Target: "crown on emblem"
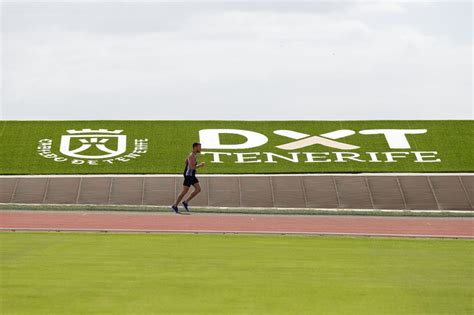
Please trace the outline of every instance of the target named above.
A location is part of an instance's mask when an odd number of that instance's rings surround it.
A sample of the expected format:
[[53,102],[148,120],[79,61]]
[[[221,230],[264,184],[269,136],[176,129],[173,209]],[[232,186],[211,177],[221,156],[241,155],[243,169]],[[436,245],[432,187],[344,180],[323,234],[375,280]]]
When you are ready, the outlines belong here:
[[96,130],[88,129],[77,130],[71,129],[66,131],[70,134],[77,134],[92,133],[96,133],[113,134],[118,134],[122,132],[124,130],[116,130],[100,129]]

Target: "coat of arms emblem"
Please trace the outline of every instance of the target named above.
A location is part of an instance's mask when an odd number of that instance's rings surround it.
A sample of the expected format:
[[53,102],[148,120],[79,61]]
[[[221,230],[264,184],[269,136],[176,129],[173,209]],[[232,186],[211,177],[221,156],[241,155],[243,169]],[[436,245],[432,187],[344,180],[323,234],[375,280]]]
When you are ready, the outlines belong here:
[[126,135],[121,134],[123,130],[114,130],[100,129],[96,130],[86,129],[80,130],[67,130],[68,135],[61,135],[60,152],[67,156],[84,159],[102,159],[111,158],[125,153],[127,148],[127,140]]

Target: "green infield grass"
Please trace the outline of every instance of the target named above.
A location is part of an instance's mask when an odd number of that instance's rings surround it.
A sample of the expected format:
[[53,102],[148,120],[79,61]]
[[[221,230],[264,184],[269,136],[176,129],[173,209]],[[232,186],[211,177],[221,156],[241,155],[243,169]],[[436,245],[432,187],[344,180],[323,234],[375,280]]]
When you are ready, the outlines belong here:
[[[199,160],[207,162],[207,166],[199,171],[203,173],[302,173],[353,172],[474,172],[474,125],[473,121],[0,121],[0,174],[93,174],[148,173],[175,174],[183,172],[185,158],[194,141],[200,141],[199,131],[205,129],[236,129],[256,132],[268,138],[268,142],[259,146],[245,149],[205,149]],[[285,150],[277,147],[297,140],[273,133],[281,129],[295,131],[312,137],[340,130],[351,130],[355,134],[339,138],[334,141],[359,147],[355,149],[338,149],[317,143],[300,148]],[[122,130],[122,135],[126,137],[126,150],[115,157],[99,159],[82,157],[104,155],[104,150],[119,152],[119,139],[115,137],[90,139],[85,134],[85,139],[73,138],[68,143],[64,139],[70,129],[74,130],[93,129]],[[425,134],[410,134],[405,136],[410,148],[394,148],[389,146],[385,136],[381,134],[366,135],[359,132],[367,129],[427,129]],[[245,143],[247,139],[240,135],[222,133],[219,144],[232,145]],[[140,147],[138,154],[130,156],[136,147],[136,141],[147,139],[146,148]],[[209,152],[220,152],[220,164]],[[76,157],[62,153],[60,147],[66,148],[68,154],[73,150]],[[280,155],[269,158],[268,153]],[[389,158],[386,154],[402,157]],[[416,154],[423,154],[423,158],[417,158]],[[357,160],[349,159],[358,154]]]
[[365,314],[474,314],[474,242],[465,240],[360,238],[277,236],[211,235],[83,234],[60,233],[0,233],[0,240],[0,313],[5,314]]

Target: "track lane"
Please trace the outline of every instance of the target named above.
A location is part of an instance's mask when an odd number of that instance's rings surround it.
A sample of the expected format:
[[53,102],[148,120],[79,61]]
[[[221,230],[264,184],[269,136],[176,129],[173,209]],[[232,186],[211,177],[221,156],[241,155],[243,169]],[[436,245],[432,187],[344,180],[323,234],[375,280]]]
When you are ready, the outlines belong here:
[[461,238],[474,238],[474,218],[381,217],[359,216],[311,216],[273,215],[208,215],[198,214],[184,215],[149,213],[99,212],[14,211],[0,211],[0,229],[5,230],[71,231],[145,232],[192,233],[240,233],[273,234],[350,235],[413,237],[438,237]]

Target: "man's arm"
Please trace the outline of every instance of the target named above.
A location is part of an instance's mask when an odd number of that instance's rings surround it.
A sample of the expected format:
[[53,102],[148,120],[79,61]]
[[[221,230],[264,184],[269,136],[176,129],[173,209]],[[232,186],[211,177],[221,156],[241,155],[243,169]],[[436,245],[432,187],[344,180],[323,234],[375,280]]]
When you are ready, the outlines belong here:
[[197,168],[196,161],[196,157],[194,155],[190,154],[190,156],[188,158],[189,168],[194,170],[195,169]]
[[193,155],[191,155],[188,160],[190,165],[190,168],[193,169],[201,168],[201,167],[205,166],[205,162],[202,162],[198,164],[196,162],[196,157]]

